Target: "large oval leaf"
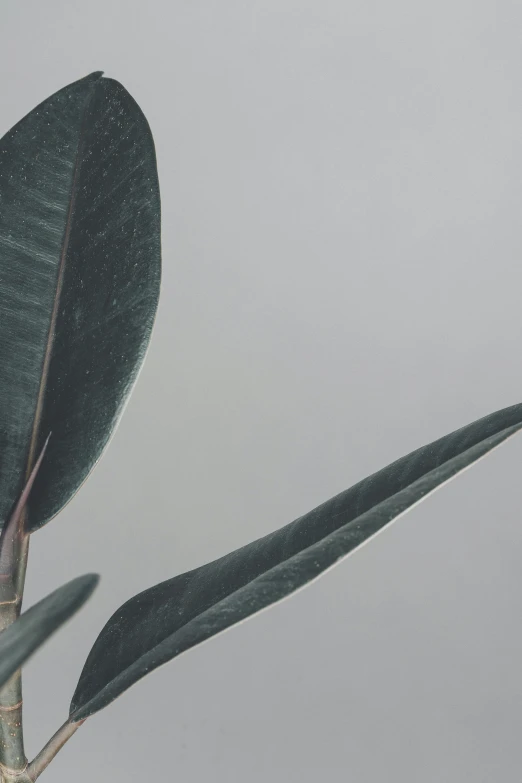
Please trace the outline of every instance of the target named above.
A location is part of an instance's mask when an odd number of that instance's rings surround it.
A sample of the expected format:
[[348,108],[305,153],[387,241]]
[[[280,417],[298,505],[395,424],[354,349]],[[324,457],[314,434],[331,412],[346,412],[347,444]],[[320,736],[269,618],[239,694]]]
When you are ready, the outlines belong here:
[[160,276],[160,203],[154,147],[150,130],[142,111],[121,84],[97,72],[55,93],[21,120],[0,142],[0,526],[4,522],[49,432],[53,433],[45,460],[34,486],[28,512],[28,530],[35,530],[55,515],[77,490],[101,455],[116,424],[145,354],[157,306]]
[[47,638],[74,614],[90,596],[99,581],[99,576],[95,574],[88,574],[74,579],[54,591],[21,615],[16,621],[0,634],[0,688],[4,685],[9,679]]
[[215,561],[144,591],[128,601],[109,619],[90,652],[71,703],[71,720],[77,721],[101,709],[151,670],[308,584],[405,511],[516,432],[522,427],[522,405],[516,405],[487,416],[403,457],[282,528]]

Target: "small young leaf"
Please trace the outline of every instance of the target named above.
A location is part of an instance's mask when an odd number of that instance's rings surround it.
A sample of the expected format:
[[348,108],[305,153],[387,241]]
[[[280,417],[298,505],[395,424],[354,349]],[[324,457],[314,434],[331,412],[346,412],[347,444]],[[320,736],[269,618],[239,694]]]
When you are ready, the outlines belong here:
[[412,506],[522,428],[522,403],[496,412],[410,453],[282,528],[217,560],[148,589],[128,601],[111,617],[96,641],[88,657],[71,703],[70,714],[73,721],[85,718],[104,707],[144,675],[183,652],[283,598],[312,581]]
[[25,612],[16,621],[0,634],[0,688],[4,685],[7,681],[48,637],[73,615],[86,601],[92,593],[99,580],[99,576],[95,574],[88,574],[74,579],[54,591]]
[[60,90],[35,108],[0,140],[0,528],[14,504],[49,431],[53,433],[44,462],[34,484],[28,508],[27,529],[33,532],[56,514],[76,492],[98,460],[118,420],[142,362],[150,336],[158,300],[160,276],[160,202],[154,146],[149,126],[140,108],[121,84],[97,72]]

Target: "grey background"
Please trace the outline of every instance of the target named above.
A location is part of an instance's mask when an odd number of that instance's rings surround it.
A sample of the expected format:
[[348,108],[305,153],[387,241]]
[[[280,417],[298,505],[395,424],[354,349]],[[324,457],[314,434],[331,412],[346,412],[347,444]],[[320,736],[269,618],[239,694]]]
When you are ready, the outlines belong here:
[[[32,540],[25,606],[80,572],[99,570],[103,581],[90,603],[28,664],[24,681],[28,752],[33,756],[65,717],[70,697],[93,639],[116,607],[141,589],[213,559],[292,520],[353,483],[416,447],[522,398],[520,286],[522,159],[520,2],[452,0],[424,3],[401,0],[100,1],[2,1],[0,39],[0,134],[56,89],[99,68],[123,83],[141,105],[155,134],[162,192],[164,273],[162,298],[150,352],[125,416],[99,467],[70,505]],[[432,496],[308,589],[159,669],[85,724],[45,774],[48,781],[299,782],[333,781],[423,783],[518,780],[521,764],[522,686],[520,472],[522,441],[517,437]]]

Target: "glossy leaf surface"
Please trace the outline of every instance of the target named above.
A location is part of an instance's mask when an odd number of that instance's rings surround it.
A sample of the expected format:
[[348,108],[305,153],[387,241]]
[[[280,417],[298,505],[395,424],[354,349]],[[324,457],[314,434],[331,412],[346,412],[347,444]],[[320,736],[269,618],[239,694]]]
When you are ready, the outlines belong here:
[[118,420],[142,362],[150,336],[158,300],[160,275],[160,203],[154,147],[150,130],[142,111],[121,84],[95,73],[60,90],[34,109],[0,140],[0,526],[4,522],[49,432],[53,432],[46,459],[36,480],[28,508],[28,529],[35,530],[55,515],[77,490],[101,455]]
[[522,427],[522,405],[515,405],[485,417],[401,458],[284,527],[217,560],[148,589],[126,602],[108,621],[89,654],[71,703],[71,716],[78,721],[102,708],[151,670],[288,595],[312,581],[405,511],[516,432]]
[[72,580],[54,591],[25,612],[16,621],[0,634],[0,687],[4,685],[14,672],[18,670],[39,646],[82,606],[92,593],[99,580],[97,574],[88,574]]

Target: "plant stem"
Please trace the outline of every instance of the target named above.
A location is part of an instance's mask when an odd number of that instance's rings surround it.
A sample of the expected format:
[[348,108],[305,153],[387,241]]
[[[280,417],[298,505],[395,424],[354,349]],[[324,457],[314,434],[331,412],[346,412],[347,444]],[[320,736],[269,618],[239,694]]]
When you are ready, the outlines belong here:
[[[86,719],[75,723],[67,721],[63,724],[34,759],[28,766],[25,772],[30,783],[34,783],[39,776],[45,769],[58,752],[79,727]],[[20,783],[26,782],[20,779]]]
[[[27,565],[30,534],[26,532],[27,512],[27,500],[47,447],[50,435],[47,438],[38,458],[31,469],[36,434],[34,430],[29,461],[27,468],[25,485],[9,519],[5,523],[0,534],[0,632],[4,630],[19,617],[22,603]],[[30,783],[25,773],[28,764],[24,749],[22,714],[22,674],[20,668],[0,690],[0,782],[7,783],[15,779],[19,783]]]
[[[17,670],[0,691],[0,771],[6,782],[11,772],[18,773],[22,772],[28,764],[24,749],[22,717],[22,679],[21,670]],[[0,631],[4,630],[16,620],[20,614],[28,553],[28,544],[29,536],[25,535],[18,543],[16,555],[16,566],[9,582],[3,582],[0,587]]]
[[27,760],[24,750],[22,722],[22,699],[21,672],[17,671],[0,692],[0,753],[1,759],[0,768],[3,772],[4,768],[18,772],[24,770],[27,764]]

